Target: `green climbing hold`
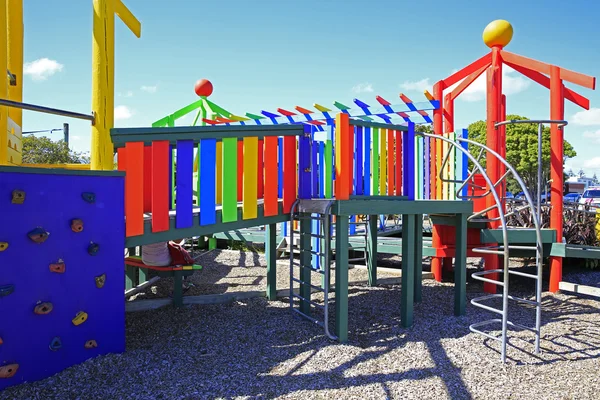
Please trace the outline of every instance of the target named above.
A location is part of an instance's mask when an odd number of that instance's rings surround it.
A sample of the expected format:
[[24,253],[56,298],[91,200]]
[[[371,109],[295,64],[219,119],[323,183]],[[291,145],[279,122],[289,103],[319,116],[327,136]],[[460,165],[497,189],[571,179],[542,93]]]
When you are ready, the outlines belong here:
[[88,253],[92,256],[98,255],[97,254],[99,250],[99,245],[91,241],[88,247]]
[[96,199],[95,193],[89,192],[85,192],[81,195],[83,199],[83,200],[89,203],[95,203],[95,199]]
[[9,295],[13,293],[14,291],[14,286],[13,284],[9,284],[9,285],[0,286],[0,297],[4,297]]

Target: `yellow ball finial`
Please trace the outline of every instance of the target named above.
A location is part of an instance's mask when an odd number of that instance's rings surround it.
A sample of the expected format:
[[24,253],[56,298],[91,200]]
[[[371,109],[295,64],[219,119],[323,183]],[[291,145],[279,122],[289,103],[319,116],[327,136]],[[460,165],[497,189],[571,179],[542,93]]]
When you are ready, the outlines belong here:
[[495,20],[488,24],[484,30],[482,35],[484,43],[491,48],[497,46],[504,47],[509,44],[512,38],[513,34],[513,28],[511,24],[505,20]]

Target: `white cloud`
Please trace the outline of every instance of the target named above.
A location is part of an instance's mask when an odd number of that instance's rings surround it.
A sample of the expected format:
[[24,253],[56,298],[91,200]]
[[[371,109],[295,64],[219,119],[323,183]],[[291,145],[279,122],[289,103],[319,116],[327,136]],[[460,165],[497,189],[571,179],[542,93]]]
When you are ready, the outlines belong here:
[[140,87],[141,90],[148,93],[156,93],[157,89],[158,89],[158,85],[152,86],[144,86],[146,85]]
[[594,157],[594,158],[586,160],[585,160],[583,164],[584,168],[593,169],[600,169],[600,157]]
[[600,130],[595,130],[597,131],[586,131],[583,133],[583,137],[586,138],[591,139],[595,142],[600,143]]
[[[506,95],[516,94],[525,90],[529,87],[531,82],[526,78],[517,73],[515,70],[507,66],[504,66],[502,72],[503,73],[502,82],[503,93]],[[459,98],[468,102],[477,102],[485,99],[487,91],[486,73],[485,72],[480,76],[466,89],[462,93]],[[450,92],[462,82],[462,80],[446,90]],[[456,72],[458,70],[454,70],[452,73]]]
[[355,85],[352,89],[352,90],[354,93],[358,93],[373,92],[373,87],[371,83],[361,83],[357,85]]
[[56,61],[46,58],[42,58],[34,61],[25,63],[23,67],[23,74],[31,76],[32,80],[37,81],[43,81],[58,72],[62,71],[64,66]]
[[119,97],[125,97],[130,98],[128,97],[133,97],[133,92],[130,90],[124,93],[120,92],[117,93],[118,98]]
[[80,141],[81,139],[81,137],[77,135],[72,135],[74,136],[71,136],[68,138],[72,141]]
[[572,123],[574,124],[587,126],[596,125],[600,125],[600,108],[592,108],[589,110],[585,110],[575,113],[572,118]]
[[422,93],[426,90],[431,90],[432,86],[433,86],[430,82],[430,78],[425,78],[418,81],[405,81],[404,83],[400,84],[400,86],[403,90],[410,91],[418,92]]
[[125,120],[131,118],[133,114],[131,110],[126,106],[121,105],[114,108],[114,119],[117,120]]

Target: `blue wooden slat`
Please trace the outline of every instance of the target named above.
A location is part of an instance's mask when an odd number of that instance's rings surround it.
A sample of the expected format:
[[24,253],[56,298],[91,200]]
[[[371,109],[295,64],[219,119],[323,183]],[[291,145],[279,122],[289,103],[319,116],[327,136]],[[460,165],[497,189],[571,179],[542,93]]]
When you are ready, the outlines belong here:
[[299,146],[298,169],[298,198],[303,199],[307,199],[311,198],[311,175],[310,171],[311,159],[312,158],[310,142],[311,126],[305,124],[304,129],[304,135],[299,136]]
[[200,183],[199,187],[200,197],[199,201],[200,209],[200,225],[208,225],[216,223],[216,139],[202,139],[199,144],[200,158],[200,165],[199,174]]
[[193,166],[194,144],[193,140],[179,140],[176,145],[177,151],[176,164],[176,169],[177,173],[176,178],[176,228],[185,228],[192,227],[193,223]]
[[318,158],[318,143],[314,139],[315,134],[316,130],[315,127],[311,127],[311,141],[310,145],[311,149],[311,175],[312,179],[311,184],[311,198],[319,198],[319,181]]
[[371,191],[371,138],[371,127],[365,127],[364,130],[364,185],[363,183],[364,195],[369,196]]
[[408,122],[408,131],[403,131],[403,190],[404,188],[403,194],[408,197],[408,200],[415,200],[415,173],[414,169],[415,159],[415,141],[414,122]]
[[[283,195],[283,138],[278,138],[278,198],[282,199]],[[270,155],[265,155],[268,156]]]
[[[468,176],[468,158],[466,154],[461,152],[462,156],[462,179],[465,180]],[[463,128],[462,132],[462,136],[464,139],[468,139],[468,130]],[[468,188],[465,186],[462,190],[462,196],[467,196],[468,194]],[[466,150],[468,150],[468,143],[464,142],[461,142],[462,147]],[[468,199],[462,198],[466,201]]]
[[318,142],[319,164],[319,181],[320,185],[319,192],[319,197],[324,199],[325,195],[325,186],[326,182],[325,171],[325,156],[324,158],[325,142]]

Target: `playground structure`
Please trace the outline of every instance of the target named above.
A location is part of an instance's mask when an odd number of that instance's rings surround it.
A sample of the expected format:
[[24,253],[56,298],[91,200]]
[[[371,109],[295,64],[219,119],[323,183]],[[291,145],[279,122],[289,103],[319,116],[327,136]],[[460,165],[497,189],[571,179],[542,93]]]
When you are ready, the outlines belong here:
[[[107,231],[94,229],[90,233],[105,238],[109,250],[100,239],[86,244],[86,257],[112,257],[102,263],[107,272],[99,271],[100,263],[85,273],[90,275],[71,275],[67,255],[59,261],[60,248],[53,244],[42,221],[50,214],[39,207],[27,216],[31,229],[22,230],[22,220],[7,226],[20,229],[0,232],[0,264],[12,263],[22,241],[44,241],[44,260],[35,261],[67,281],[95,280],[71,321],[74,326],[92,326],[93,304],[103,304],[103,296],[111,296],[111,321],[117,329],[123,321],[123,281],[118,284],[110,278],[114,274],[123,273],[123,250],[180,237],[205,236],[254,226],[266,226],[267,297],[274,301],[276,293],[277,224],[290,222],[289,235],[299,234],[300,267],[290,262],[290,302],[292,310],[322,326],[328,336],[340,341],[348,341],[348,255],[351,222],[358,215],[369,214],[365,232],[370,285],[377,285],[377,228],[379,214],[402,214],[402,265],[401,323],[404,328],[413,325],[413,304],[421,300],[421,259],[424,253],[421,223],[424,214],[430,215],[434,225],[432,270],[439,275],[442,262],[447,265],[454,259],[455,272],[454,314],[462,316],[466,310],[466,255],[485,254],[486,270],[473,276],[493,286],[503,286],[502,333],[498,338],[477,329],[489,320],[470,328],[502,342],[502,361],[506,356],[508,322],[507,301],[516,299],[509,295],[508,258],[515,255],[511,250],[534,252],[537,255],[536,300],[522,301],[536,307],[536,351],[539,350],[541,303],[541,259],[545,254],[545,243],[556,242],[560,236],[555,225],[551,229],[508,230],[505,222],[502,182],[507,172],[516,173],[504,159],[503,119],[505,102],[501,94],[501,60],[535,80],[554,88],[552,123],[554,133],[564,121],[559,118],[564,97],[587,108],[590,102],[561,86],[562,79],[594,89],[595,79],[501,51],[507,43],[505,28],[491,53],[436,85],[425,103],[415,103],[401,94],[403,104],[396,105],[378,96],[377,107],[355,100],[352,108],[336,101],[336,111],[315,103],[315,110],[295,106],[295,111],[279,109],[239,117],[207,100],[213,88],[205,82],[195,87],[201,100],[145,128],[113,129],[114,73],[114,14],[116,13],[139,36],[140,24],[119,0],[94,0],[93,114],[87,115],[23,103],[18,94],[0,90],[0,164],[18,164],[18,157],[10,161],[7,141],[18,137],[22,124],[16,113],[9,133],[9,111],[23,108],[90,120],[92,124],[92,171],[87,182],[77,177],[81,174],[57,169],[4,168],[0,172],[3,193],[16,194],[11,206],[25,205],[32,196],[43,192],[41,182],[72,179],[71,191],[60,195],[73,197],[76,193],[84,204],[100,198],[110,185],[111,201],[121,204],[105,217],[99,210],[66,217],[66,211],[51,221],[58,231],[66,227],[69,235],[87,235],[88,221],[101,221],[111,228],[109,241]],[[468,140],[467,132],[453,133],[453,99],[487,69],[489,74],[488,142],[485,146]],[[0,330],[0,388],[34,379],[40,379],[94,354],[78,352],[63,364],[50,365],[50,356],[34,366],[25,356],[29,351],[10,343],[17,333],[15,324]],[[25,277],[22,268],[0,277],[0,310],[26,309],[31,300],[19,292],[20,285],[14,283]],[[86,331],[88,347],[102,353],[122,351],[124,337],[120,333],[110,345],[103,330]],[[68,332],[60,340],[51,339],[47,351],[54,353],[85,339]],[[31,311],[32,318],[69,313],[69,306],[59,312],[46,299]],[[22,23],[22,3],[15,0],[0,1],[0,6],[11,9],[13,3],[21,11],[9,15],[8,28]],[[174,126],[177,118],[197,109],[202,126]],[[12,82],[23,82],[17,65],[8,69],[7,88]],[[434,135],[415,132],[415,123],[434,123]],[[487,154],[487,168],[484,169],[471,151],[478,149]],[[562,152],[562,142],[553,141],[553,174],[557,168],[555,158]],[[465,78],[442,104],[443,90]],[[312,300],[312,291],[323,291],[326,301],[323,305]],[[335,327],[330,331],[329,304],[335,301]],[[322,286],[312,286],[310,278],[314,272],[324,276]],[[59,287],[49,279],[39,284],[47,293]],[[335,300],[329,300],[332,266],[335,273]],[[113,169],[113,151],[117,150],[119,172],[95,172]],[[554,262],[553,280],[560,279],[560,265]],[[3,25],[7,22],[0,20],[0,45],[5,41]],[[20,45],[22,54],[22,37],[7,46],[9,50]],[[17,185],[40,183],[40,191]],[[504,268],[497,268],[497,255],[504,255]],[[536,213],[526,187],[527,206]],[[562,199],[562,184],[552,199]],[[61,204],[70,213],[77,209]],[[503,271],[502,281],[494,275]],[[335,263],[331,244],[335,243]],[[17,311],[3,311],[5,314],[17,314]]]

